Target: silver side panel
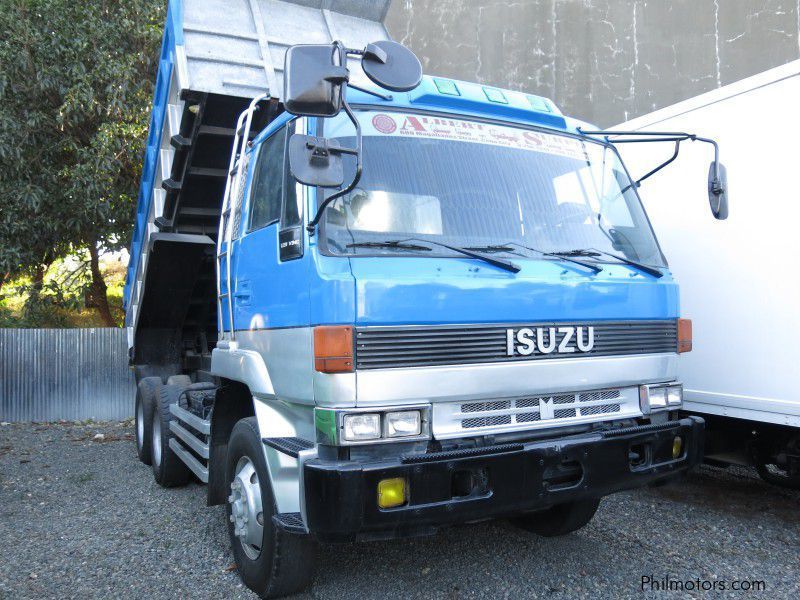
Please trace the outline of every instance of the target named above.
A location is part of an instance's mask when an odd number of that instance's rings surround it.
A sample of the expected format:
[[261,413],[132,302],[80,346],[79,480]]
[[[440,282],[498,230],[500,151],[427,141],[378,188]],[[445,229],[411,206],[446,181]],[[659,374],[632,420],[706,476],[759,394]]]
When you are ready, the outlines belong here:
[[492,399],[531,395],[627,387],[640,384],[675,380],[677,372],[677,354],[662,354],[580,359],[575,358],[540,361],[432,367],[371,370],[358,372],[357,381],[357,405],[361,407],[426,402],[443,402],[455,400]]
[[[246,384],[253,394],[254,407],[261,437],[296,437],[315,441],[314,418],[314,373],[310,327],[251,331],[237,331],[237,340],[224,349],[216,348],[212,354],[212,372],[216,375]],[[316,451],[305,451],[296,459],[264,445],[265,456],[279,512],[303,512],[302,499],[302,462],[316,456]],[[355,384],[351,384],[353,397]]]
[[[292,404],[275,400],[265,400],[254,397],[254,405],[260,433],[262,437],[297,437],[314,440],[315,436],[313,429],[313,408],[309,406]],[[303,512],[304,508],[301,504],[301,491],[302,479],[301,475],[302,461],[316,456],[316,451],[306,451],[298,459],[277,451],[267,445],[263,445],[266,462],[269,472],[278,512]]]
[[[237,364],[226,363],[228,375],[222,375],[248,384],[253,391],[253,384],[259,384],[253,378],[269,377],[273,395],[284,401],[312,405],[338,407],[356,406],[356,373],[328,375],[314,371],[313,363],[312,327],[299,328],[269,329],[250,331],[236,331],[238,352],[248,352],[256,354],[264,367],[264,373],[249,369],[238,377],[234,376]],[[215,350],[212,359],[212,370],[218,375],[216,359],[219,350]]]
[[274,398],[275,394],[271,379],[265,363],[261,355],[257,352],[237,348],[234,342],[233,347],[223,349],[217,348],[212,351],[212,361],[211,372],[217,376],[246,384],[254,395],[263,398]]
[[[284,57],[287,47],[296,44],[321,44],[341,39],[350,48],[362,48],[371,42],[390,39],[382,21],[392,0],[183,0],[183,24],[187,87],[193,90],[248,98],[269,91],[273,97],[281,97],[283,90]],[[366,78],[357,61],[351,61],[348,65],[355,81],[365,82]]]

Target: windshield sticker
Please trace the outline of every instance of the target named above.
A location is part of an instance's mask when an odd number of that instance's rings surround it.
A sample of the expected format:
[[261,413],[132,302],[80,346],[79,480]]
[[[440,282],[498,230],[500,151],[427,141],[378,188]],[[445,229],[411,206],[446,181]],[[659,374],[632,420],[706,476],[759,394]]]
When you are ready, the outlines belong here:
[[582,142],[571,137],[471,121],[430,116],[396,113],[371,113],[371,118],[362,120],[363,135],[394,137],[410,137],[479,143],[539,152],[582,160],[588,159]]

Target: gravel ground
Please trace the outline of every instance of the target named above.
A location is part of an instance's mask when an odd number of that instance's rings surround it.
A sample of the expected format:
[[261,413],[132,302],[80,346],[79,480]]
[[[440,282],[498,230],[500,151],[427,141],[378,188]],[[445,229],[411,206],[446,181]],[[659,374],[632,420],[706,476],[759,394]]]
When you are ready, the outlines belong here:
[[[617,494],[605,500],[594,520],[582,531],[553,540],[518,531],[504,521],[448,529],[436,536],[412,540],[321,547],[317,577],[309,598],[491,598],[702,597],[703,593],[641,591],[642,576],[730,583],[734,580],[764,580],[766,594],[736,592],[733,597],[797,598],[800,593],[800,493],[770,487],[744,468],[725,471],[704,467],[680,484]],[[149,469],[136,460],[131,422],[106,424],[0,425],[0,598],[100,598],[125,596],[135,598],[254,598],[239,582],[229,549],[223,507],[206,508],[204,487],[196,484],[167,491],[155,485]]]

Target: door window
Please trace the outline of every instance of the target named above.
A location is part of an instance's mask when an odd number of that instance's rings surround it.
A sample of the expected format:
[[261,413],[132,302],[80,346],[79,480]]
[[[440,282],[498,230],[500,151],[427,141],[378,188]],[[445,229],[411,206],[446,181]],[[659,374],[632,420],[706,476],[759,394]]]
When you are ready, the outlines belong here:
[[281,205],[285,183],[284,171],[285,155],[285,144],[287,129],[283,127],[262,143],[260,148],[251,197],[251,211],[249,232],[277,222],[280,217]]

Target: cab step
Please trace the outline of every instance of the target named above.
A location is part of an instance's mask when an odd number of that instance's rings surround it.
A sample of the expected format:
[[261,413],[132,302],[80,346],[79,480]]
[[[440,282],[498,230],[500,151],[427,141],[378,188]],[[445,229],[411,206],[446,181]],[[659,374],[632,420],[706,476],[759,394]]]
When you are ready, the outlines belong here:
[[308,450],[314,448],[314,443],[305,439],[294,437],[281,437],[277,438],[262,438],[263,443],[282,453],[297,459],[300,452],[304,450]]
[[293,512],[289,513],[280,513],[273,516],[272,519],[276,527],[288,533],[298,535],[304,535],[308,533],[307,529],[300,513],[298,512]]

